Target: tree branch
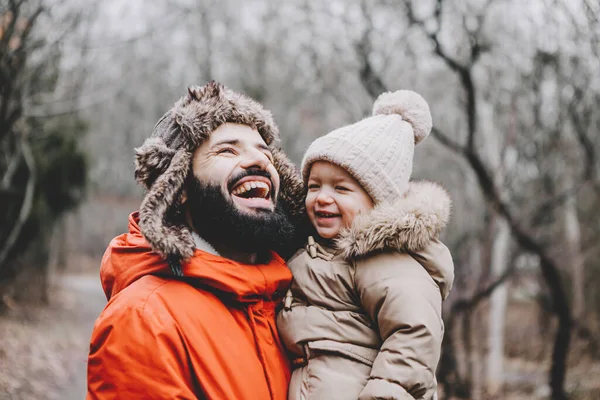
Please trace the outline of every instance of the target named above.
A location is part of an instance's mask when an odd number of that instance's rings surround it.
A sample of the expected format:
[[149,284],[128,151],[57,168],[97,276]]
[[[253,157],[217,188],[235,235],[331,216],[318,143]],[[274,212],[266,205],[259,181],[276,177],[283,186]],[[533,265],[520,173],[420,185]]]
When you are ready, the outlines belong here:
[[437,139],[440,143],[459,155],[463,155],[466,151],[465,147],[460,144],[441,132],[437,127],[433,127],[431,131],[432,136]]
[[581,103],[585,94],[581,88],[575,88],[574,101],[571,102],[569,109],[578,141],[585,155],[585,165],[583,175],[583,181],[593,181],[595,184],[598,180],[598,175],[596,166],[597,162],[597,157],[593,143],[587,134],[587,127],[586,127],[579,112],[577,112],[576,105]]
[[483,289],[479,291],[472,297],[468,299],[462,299],[455,302],[452,307],[452,313],[459,312],[475,308],[479,303],[489,297],[493,292],[497,288],[503,284],[509,278],[513,275],[516,270],[516,264],[512,263],[502,274],[489,284]]
[[[379,75],[375,71],[370,61],[369,57],[372,50],[372,44],[371,46],[370,36],[372,29],[372,24],[367,23],[367,27],[363,33],[359,42],[355,46],[356,52],[359,57],[360,67],[359,73],[361,81],[368,94],[373,98],[377,98],[382,93],[387,91],[386,86]],[[366,6],[363,0],[361,4],[363,11]]]
[[547,199],[540,204],[536,206],[536,210],[533,216],[530,220],[530,225],[534,227],[539,225],[548,214],[551,213],[554,208],[563,205],[566,200],[571,196],[579,192],[586,182],[579,182],[579,183],[562,191],[559,193]]
[[76,104],[72,101],[59,101],[52,103],[50,109],[46,109],[47,104],[38,105],[26,108],[24,113],[26,117],[47,118],[75,113],[90,107],[103,103],[112,99],[118,94],[118,90],[113,92],[107,91],[106,93],[87,95]]
[[4,263],[14,246],[21,232],[23,226],[30,216],[33,204],[33,199],[36,183],[36,171],[35,160],[29,144],[24,137],[21,140],[21,147],[24,159],[29,170],[29,176],[22,205],[19,214],[18,218],[10,232],[0,252],[0,270],[4,267]]
[[4,175],[2,179],[1,185],[2,189],[7,189],[10,187],[13,177],[17,170],[21,157],[21,149],[18,145],[15,152],[9,160],[7,164],[7,168]]
[[471,60],[467,65],[463,65],[458,61],[449,55],[442,47],[439,35],[441,30],[442,22],[442,14],[443,0],[437,0],[433,16],[436,28],[432,31],[428,32],[425,25],[425,21],[416,18],[411,1],[406,0],[407,12],[410,24],[420,26],[423,31],[429,38],[434,46],[434,52],[458,75],[461,82],[467,98],[466,101],[468,124],[468,132],[466,144],[466,148],[470,151],[474,151],[477,113],[475,103],[475,88],[471,71],[481,52],[481,48],[477,44],[477,40],[471,40],[472,45],[471,52]]
[[2,46],[2,52],[6,52],[13,35],[20,13],[21,6],[23,2],[23,0],[17,2],[13,0],[10,0],[9,5],[10,11],[6,12],[7,15],[10,19],[8,25],[4,31],[2,36],[0,37],[1,41],[0,42]]

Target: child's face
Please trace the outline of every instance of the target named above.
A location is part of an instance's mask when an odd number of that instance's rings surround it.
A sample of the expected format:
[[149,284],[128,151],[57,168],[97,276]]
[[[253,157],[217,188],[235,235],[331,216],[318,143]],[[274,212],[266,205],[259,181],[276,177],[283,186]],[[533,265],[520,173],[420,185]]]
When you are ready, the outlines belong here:
[[324,161],[317,161],[311,167],[308,183],[308,192],[305,202],[309,219],[321,237],[327,239],[335,238],[343,228],[350,226],[357,214],[372,209],[373,205],[371,198],[358,182],[344,169],[334,164]]

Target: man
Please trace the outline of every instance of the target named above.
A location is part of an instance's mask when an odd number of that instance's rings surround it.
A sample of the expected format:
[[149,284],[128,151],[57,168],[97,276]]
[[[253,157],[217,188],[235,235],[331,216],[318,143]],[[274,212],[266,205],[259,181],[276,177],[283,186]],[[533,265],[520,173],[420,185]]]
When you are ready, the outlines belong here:
[[294,168],[278,149],[279,133],[270,113],[259,104],[212,81],[204,87],[193,87],[157,124],[152,135],[136,152],[136,179],[148,189],[139,210],[129,216],[129,232],[113,239],[102,260],[101,277],[104,290],[109,301],[93,329],[88,366],[88,399],[286,399],[290,370],[275,326],[275,309],[290,283],[291,275],[284,262],[272,249],[282,249],[293,233],[287,215],[299,216],[302,187]]

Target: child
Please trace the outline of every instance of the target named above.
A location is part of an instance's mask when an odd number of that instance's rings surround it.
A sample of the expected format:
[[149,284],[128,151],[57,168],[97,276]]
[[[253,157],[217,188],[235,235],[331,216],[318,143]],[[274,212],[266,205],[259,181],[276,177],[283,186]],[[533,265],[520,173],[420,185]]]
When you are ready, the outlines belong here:
[[441,316],[442,300],[447,297],[453,283],[453,264],[449,251],[437,238],[449,218],[450,200],[445,190],[432,182],[410,183],[414,146],[429,134],[432,124],[428,105],[422,97],[410,90],[382,94],[375,103],[372,116],[352,125],[340,128],[314,141],[305,154],[302,164],[302,176],[308,190],[305,202],[308,216],[318,235],[308,238],[308,244],[289,261],[294,280],[278,316],[278,326],[282,340],[293,357],[294,370],[289,389],[289,400],[379,399],[432,399],[436,392],[435,371],[439,360],[444,327]]

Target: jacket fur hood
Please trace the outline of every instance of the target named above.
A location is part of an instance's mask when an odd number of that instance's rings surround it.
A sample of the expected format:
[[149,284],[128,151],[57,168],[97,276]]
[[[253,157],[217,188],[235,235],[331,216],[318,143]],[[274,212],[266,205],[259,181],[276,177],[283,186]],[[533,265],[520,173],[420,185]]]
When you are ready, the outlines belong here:
[[393,203],[381,203],[369,212],[356,217],[351,227],[341,233],[336,243],[346,260],[363,257],[373,252],[386,249],[394,249],[404,252],[416,252],[423,249],[431,240],[437,238],[449,220],[451,207],[451,200],[447,191],[437,183],[423,181],[410,183],[406,195]]

